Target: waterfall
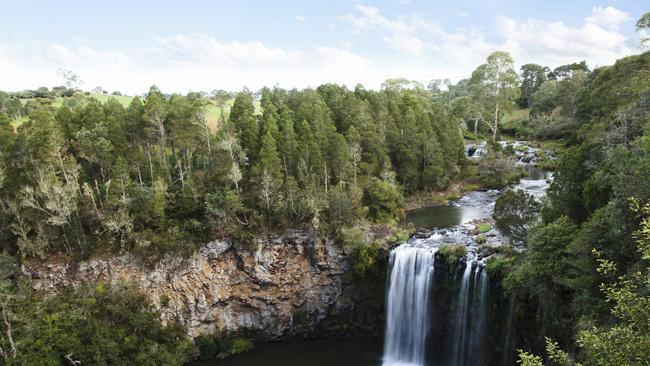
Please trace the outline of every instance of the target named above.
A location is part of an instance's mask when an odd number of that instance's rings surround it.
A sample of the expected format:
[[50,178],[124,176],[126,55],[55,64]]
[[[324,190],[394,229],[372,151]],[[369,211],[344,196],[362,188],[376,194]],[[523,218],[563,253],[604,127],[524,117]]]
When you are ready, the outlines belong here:
[[508,366],[513,364],[513,331],[514,307],[515,305],[514,298],[511,297],[509,302],[507,318],[506,323],[506,332],[504,340],[503,351],[503,366]]
[[488,280],[487,275],[482,265],[474,259],[467,259],[458,296],[457,310],[454,321],[454,326],[451,361],[451,366],[479,365],[485,362],[484,357],[485,342],[487,333],[488,311]]
[[470,278],[472,270],[472,266],[470,262],[467,262],[463,275],[458,299],[457,312],[455,322],[452,355],[452,365],[456,366],[464,364],[465,348],[467,332],[469,304]]
[[390,273],[387,299],[386,328],[384,346],[383,365],[424,365],[426,337],[429,324],[429,297],[434,268],[434,261],[435,249],[414,247],[409,245],[402,245],[391,252],[389,265]]
[[[458,269],[457,274],[441,272],[435,276],[436,281],[445,279],[453,282],[451,287],[434,285],[434,259],[438,247],[434,246],[427,247],[405,244],[393,250],[390,255],[387,300],[386,327],[384,346],[383,365],[411,365],[423,366],[432,361],[437,365],[454,366],[478,366],[487,364],[487,344],[489,317],[489,280],[483,263],[478,260],[473,252],[469,254],[464,266]],[[441,316],[438,312],[433,322],[434,313],[443,309],[449,312],[447,316]],[[432,294],[449,294],[441,298]]]
[[476,264],[475,271],[473,309],[473,315],[471,323],[471,328],[468,352],[469,356],[467,365],[479,365],[485,362],[484,359],[485,342],[487,334],[488,312],[488,304],[487,300],[488,294],[488,279],[484,266]]

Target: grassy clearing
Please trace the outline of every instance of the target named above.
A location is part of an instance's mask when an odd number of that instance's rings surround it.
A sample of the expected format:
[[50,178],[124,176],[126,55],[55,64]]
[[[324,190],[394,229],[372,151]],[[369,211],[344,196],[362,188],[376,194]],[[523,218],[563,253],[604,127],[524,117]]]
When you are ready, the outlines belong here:
[[[222,107],[218,105],[211,101],[209,105],[207,106],[206,111],[206,117],[208,121],[208,125],[210,129],[213,133],[218,129],[218,124],[222,117]],[[229,99],[223,106],[223,116],[228,116],[230,110],[234,103],[234,99]]]
[[503,116],[502,120],[502,124],[506,124],[520,121],[529,118],[529,114],[530,112],[528,108],[523,109],[519,109],[517,108],[510,113],[506,115]]
[[122,106],[126,107],[130,104],[133,97],[127,96],[115,96],[113,95],[101,94],[92,93],[88,96],[96,99],[103,104],[107,102],[110,98],[117,100]]
[[[210,101],[206,109],[205,115],[208,121],[208,125],[213,134],[217,129],[222,116],[222,107],[218,105],[213,101]],[[132,96],[117,96],[105,94],[92,93],[83,96],[90,98],[94,98],[103,104],[107,102],[111,99],[117,100],[123,107],[127,108],[131,102],[133,98]],[[55,108],[59,108],[63,106],[63,103],[66,97],[57,97],[48,101],[50,105]],[[227,117],[234,103],[234,99],[229,99],[223,106],[224,111],[223,115]],[[16,128],[28,120],[28,117],[22,117],[21,119],[13,122],[14,128]],[[259,102],[254,102],[256,114],[261,114],[262,110]],[[36,100],[33,98],[20,99],[24,105],[31,100]]]

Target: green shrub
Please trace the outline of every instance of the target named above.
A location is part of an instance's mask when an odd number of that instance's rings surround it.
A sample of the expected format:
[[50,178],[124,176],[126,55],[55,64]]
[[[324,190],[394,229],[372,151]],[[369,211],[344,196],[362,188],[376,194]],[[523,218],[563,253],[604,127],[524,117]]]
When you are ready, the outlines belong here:
[[154,314],[148,310],[150,305],[143,294],[134,287],[112,285],[86,286],[69,290],[50,299],[38,303],[32,298],[20,310],[22,319],[28,319],[28,325],[15,326],[14,338],[19,340],[20,346],[15,358],[10,359],[9,365],[59,365],[63,355],[70,354],[85,365],[181,365],[189,361],[194,350],[191,340],[185,334],[184,329],[176,325],[163,326]]
[[390,241],[398,243],[406,242],[409,238],[409,233],[405,230],[401,229],[397,229],[393,234],[390,239]]
[[488,259],[485,267],[487,272],[490,277],[503,277],[504,272],[506,271],[511,262],[509,259],[503,258],[498,258],[493,256]]
[[438,249],[437,256],[442,258],[451,268],[453,272],[461,259],[466,256],[467,250],[464,245],[454,244],[444,244]]
[[201,360],[210,360],[216,358],[220,351],[219,343],[217,341],[215,335],[200,335],[194,339],[195,346],[197,347],[199,353],[198,358]]
[[481,234],[486,233],[492,229],[492,227],[490,224],[486,223],[480,223],[476,225],[476,227],[477,231]]
[[254,349],[254,343],[251,341],[245,338],[238,337],[233,339],[232,339],[230,343],[230,347],[229,351],[230,355],[233,355],[246,352],[251,350]]
[[159,299],[160,303],[161,308],[165,308],[169,307],[170,299],[168,295],[166,294],[162,294]]
[[342,230],[342,238],[344,250],[348,256],[351,262],[351,267],[353,275],[363,275],[367,270],[373,266],[378,255],[381,247],[380,243],[376,241],[370,241],[365,232],[365,231],[359,228],[346,228]]
[[529,150],[528,146],[524,145],[519,145],[514,147],[514,150],[518,152],[527,152]]
[[198,358],[202,360],[210,360],[218,358],[225,358],[229,356],[246,352],[254,349],[254,343],[249,339],[239,336],[235,336],[231,333],[225,333],[221,334],[201,335],[193,340],[199,352]]
[[501,188],[506,186],[510,183],[518,178],[521,173],[516,168],[513,162],[501,156],[501,153],[494,153],[490,152],[487,157],[479,161],[478,165],[477,180],[480,185],[487,188]]

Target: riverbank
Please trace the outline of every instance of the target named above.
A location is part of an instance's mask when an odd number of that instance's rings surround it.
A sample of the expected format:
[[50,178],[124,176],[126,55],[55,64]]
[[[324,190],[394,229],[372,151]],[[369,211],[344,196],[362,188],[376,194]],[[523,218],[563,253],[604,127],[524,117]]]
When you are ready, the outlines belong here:
[[[469,192],[490,189],[480,183],[479,162],[488,156],[489,143],[485,141],[466,141],[465,151],[468,161],[464,179],[454,183],[443,190],[412,192],[405,197],[405,211],[407,212],[424,208],[448,205],[457,200],[464,194]],[[545,171],[554,171],[558,151],[562,151],[561,144],[547,142],[512,140],[503,140],[496,144],[496,149],[503,155],[500,159],[506,164],[511,165],[511,171],[505,183],[509,185],[521,178],[531,177],[530,170]]]
[[459,199],[464,193],[480,189],[480,185],[467,181],[461,181],[451,185],[446,189],[438,191],[429,192],[423,191],[410,194],[405,198],[405,210],[409,211],[421,208],[447,205],[452,201]]

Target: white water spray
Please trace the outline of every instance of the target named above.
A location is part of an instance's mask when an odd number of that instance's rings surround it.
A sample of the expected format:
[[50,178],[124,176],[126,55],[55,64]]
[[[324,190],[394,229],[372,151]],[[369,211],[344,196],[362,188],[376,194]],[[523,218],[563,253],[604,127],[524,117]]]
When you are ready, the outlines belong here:
[[429,325],[429,307],[430,287],[433,280],[435,248],[420,248],[408,245],[402,245],[391,252],[389,268],[390,274],[387,303],[386,329],[384,347],[383,365],[424,365],[426,338]]

